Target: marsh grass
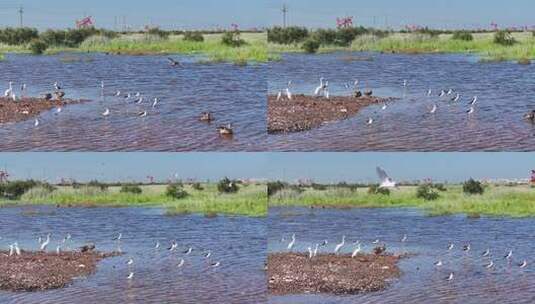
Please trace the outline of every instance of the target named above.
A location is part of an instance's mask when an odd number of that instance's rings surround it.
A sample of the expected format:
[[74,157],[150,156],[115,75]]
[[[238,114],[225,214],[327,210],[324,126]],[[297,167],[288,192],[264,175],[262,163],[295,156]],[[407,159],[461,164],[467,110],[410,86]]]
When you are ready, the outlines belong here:
[[428,201],[416,197],[417,187],[404,187],[391,191],[390,195],[379,195],[369,194],[366,188],[359,188],[356,192],[345,189],[328,188],[324,191],[318,191],[308,187],[301,193],[293,190],[285,189],[278,192],[271,197],[269,201],[270,206],[302,206],[307,207],[311,206],[333,208],[386,208],[393,207],[402,208],[411,207],[420,208],[431,215],[463,214],[472,215],[521,217],[535,217],[535,189],[528,186],[516,186],[512,187],[502,186],[487,186],[483,195],[468,195],[463,193],[462,186],[458,185],[451,185],[446,187],[446,191],[439,191],[440,197],[432,201]]
[[109,187],[106,191],[96,187],[83,186],[76,189],[70,186],[62,186],[52,192],[40,187],[33,188],[27,192],[18,200],[14,201],[6,200],[0,201],[0,206],[15,205],[55,205],[69,207],[79,206],[84,207],[158,207],[165,208],[168,214],[172,215],[189,213],[239,215],[252,216],[265,216],[267,212],[267,197],[266,186],[261,184],[242,187],[237,193],[229,194],[218,194],[217,184],[202,184],[203,190],[196,190],[190,185],[183,186],[188,196],[181,199],[174,199],[166,195],[166,185],[147,185],[141,186],[142,190],[141,194],[121,192],[121,187]]
[[[513,33],[512,35],[517,43],[509,46],[497,44],[494,40],[494,33],[474,33],[472,41],[453,39],[453,34],[430,35],[423,33],[397,33],[391,34],[385,37],[380,37],[368,34],[357,36],[349,47],[331,46],[323,46],[319,49],[318,53],[324,53],[336,51],[368,51],[390,53],[421,54],[436,53],[456,53],[471,54],[479,56],[482,62],[513,61],[526,62],[528,60],[535,59],[535,39],[532,33],[528,32],[522,33]],[[269,48],[270,52],[276,53],[293,52],[302,52],[300,44],[288,45],[282,45],[270,43]]]
[[[247,43],[239,47],[233,47],[225,45],[221,42],[222,34],[208,34],[204,35],[204,41],[195,41],[185,40],[182,35],[171,35],[166,38],[158,35],[144,34],[128,34],[113,38],[97,35],[89,37],[81,43],[79,47],[50,46],[44,54],[51,55],[61,53],[74,52],[98,52],[127,55],[152,55],[175,54],[199,55],[207,58],[200,62],[228,62],[242,65],[250,63],[263,63],[281,58],[278,54],[270,54],[267,49],[267,37],[266,33],[242,33],[241,38]],[[28,45],[13,46],[4,44],[0,44],[0,53],[30,53]]]
[[212,62],[231,62],[239,64],[250,62],[268,62],[271,58],[267,51],[267,43],[265,39],[265,34],[260,33],[256,34],[243,34],[242,37],[247,43],[239,47],[235,47],[224,45],[221,41],[222,34],[215,34],[205,35],[205,41],[197,41],[185,40],[182,35],[171,36],[166,39],[155,35],[150,35],[140,34],[123,36],[111,39],[104,37],[93,36],[89,38],[81,44],[78,50],[85,52],[104,52],[117,54],[136,55],[161,54],[175,54],[204,55]]

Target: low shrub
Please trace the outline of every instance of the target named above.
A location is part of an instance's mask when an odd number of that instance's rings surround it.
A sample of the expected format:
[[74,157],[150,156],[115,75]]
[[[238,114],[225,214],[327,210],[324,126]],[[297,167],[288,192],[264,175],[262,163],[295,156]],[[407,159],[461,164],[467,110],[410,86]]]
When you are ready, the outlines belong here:
[[235,193],[239,191],[239,188],[236,181],[232,181],[226,177],[224,179],[220,180],[217,186],[219,192],[222,193]]
[[464,183],[463,184],[463,192],[470,195],[481,195],[484,193],[484,189],[481,183],[481,182],[473,180],[475,179],[470,179]]
[[97,180],[91,180],[87,185],[87,187],[92,187],[100,189],[100,191],[106,191],[108,189],[108,185],[104,183],[102,183]]
[[433,186],[429,184],[424,184],[417,187],[416,197],[419,198],[423,199],[427,201],[430,201],[438,199],[440,197],[438,193],[437,192],[433,190]]
[[327,190],[327,186],[322,184],[312,183],[311,187],[315,190],[319,191],[323,191]]
[[183,36],[183,40],[188,41],[198,42],[202,42],[204,41],[204,37],[201,32],[189,31],[187,32],[185,32]]
[[180,199],[184,198],[188,196],[188,194],[184,189],[183,185],[181,182],[177,182],[168,185],[166,191],[166,196],[176,199]]
[[8,27],[0,30],[0,42],[11,45],[21,45],[29,43],[33,40],[38,38],[39,36],[37,29],[33,28],[12,28]]
[[30,50],[31,50],[32,54],[36,55],[40,55],[44,53],[48,47],[48,45],[43,41],[39,39],[35,39],[33,40],[32,40],[29,46]]
[[125,184],[121,186],[121,188],[120,192],[123,193],[141,194],[142,193],[142,189],[139,185],[135,184]]
[[192,186],[193,189],[199,191],[203,191],[204,189],[201,184],[202,183],[197,182],[195,183],[193,183]]
[[453,34],[452,39],[457,40],[468,41],[472,41],[473,39],[473,34],[467,31],[455,31]]
[[0,197],[8,199],[17,199],[21,197],[25,193],[34,187],[40,184],[40,183],[33,180],[29,180],[27,181],[17,181],[1,183],[0,186]]
[[166,39],[168,38],[170,33],[166,31],[164,31],[157,27],[152,27],[154,28],[150,28],[147,32],[149,35],[155,35],[161,38]]
[[496,32],[494,38],[494,43],[499,44],[505,46],[511,46],[515,44],[516,42],[515,38],[514,38],[510,32],[503,30]]
[[268,182],[267,187],[267,193],[270,198],[272,196],[276,193],[286,188],[287,186],[287,184],[280,181],[276,181],[274,182]]
[[233,47],[239,47],[246,44],[245,40],[241,39],[241,35],[239,31],[228,31],[223,34],[221,42],[225,45]]
[[319,41],[313,38],[309,38],[304,42],[302,46],[303,50],[307,53],[312,54],[316,53],[319,49],[321,45]]
[[372,185],[370,185],[368,189],[368,194],[373,194],[373,195],[377,194],[384,195],[390,195],[390,190],[387,188],[380,187],[380,185],[376,184]]
[[268,38],[268,42],[276,43],[281,44],[294,44],[299,43],[305,40],[309,35],[309,31],[304,27],[285,27],[287,28],[279,27],[276,27],[269,29],[267,34]]

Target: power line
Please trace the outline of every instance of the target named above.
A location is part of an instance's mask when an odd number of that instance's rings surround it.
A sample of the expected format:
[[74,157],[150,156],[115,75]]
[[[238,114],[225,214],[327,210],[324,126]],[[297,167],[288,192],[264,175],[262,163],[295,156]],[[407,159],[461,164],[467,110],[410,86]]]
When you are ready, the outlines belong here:
[[24,9],[22,5],[19,7],[18,14],[19,12],[20,22],[20,26],[22,29],[23,25],[23,19]]
[[281,10],[283,15],[283,27],[286,28],[287,26],[287,18],[288,10],[289,10],[287,5],[285,4],[284,4]]

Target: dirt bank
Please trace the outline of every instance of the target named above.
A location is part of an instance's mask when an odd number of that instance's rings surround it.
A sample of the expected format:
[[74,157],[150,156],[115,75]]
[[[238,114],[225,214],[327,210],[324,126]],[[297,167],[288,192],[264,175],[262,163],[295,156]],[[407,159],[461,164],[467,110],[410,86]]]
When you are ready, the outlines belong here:
[[304,131],[319,127],[325,123],[347,119],[357,114],[359,110],[369,105],[393,101],[393,99],[387,99],[375,97],[369,97],[365,96],[357,98],[348,96],[334,96],[329,99],[322,98],[303,95],[294,95],[291,101],[286,99],[278,101],[276,96],[268,96],[268,133],[287,133]]
[[26,120],[37,116],[44,111],[48,111],[54,108],[59,108],[71,104],[76,104],[86,102],[86,100],[73,100],[69,99],[59,100],[47,100],[40,98],[36,98],[30,97],[15,101],[0,96],[0,124],[17,122]]
[[119,255],[116,253],[111,253],[107,254],[94,251],[80,252],[82,251],[55,253],[31,252],[22,251],[21,255],[8,256],[8,252],[0,251],[0,290],[17,291],[38,291],[61,288],[70,284],[75,278],[87,276],[95,272],[97,263],[105,258]]
[[322,255],[309,259],[308,254],[280,253],[268,255],[268,289],[271,294],[279,295],[292,294],[315,293],[346,294],[354,294],[384,290],[392,279],[399,277],[401,273],[397,265],[400,257],[391,255],[359,255],[354,258],[348,255]]

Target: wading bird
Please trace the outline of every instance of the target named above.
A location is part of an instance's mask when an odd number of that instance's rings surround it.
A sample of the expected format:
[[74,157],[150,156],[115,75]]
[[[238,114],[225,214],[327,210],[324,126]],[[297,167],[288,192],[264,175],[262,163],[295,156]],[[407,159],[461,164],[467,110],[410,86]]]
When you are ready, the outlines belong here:
[[509,260],[512,258],[513,252],[511,249],[504,257],[504,259]]
[[334,253],[337,254],[338,254],[341,249],[345,244],[345,235],[343,235],[342,240],[342,242],[336,245],[335,250],[334,248]]
[[315,98],[316,96],[317,98],[324,89],[324,79],[322,76],[320,79],[320,85],[315,89],[314,94]]
[[437,110],[437,106],[435,103],[429,113],[431,114],[435,114]]
[[316,257],[318,252],[319,246],[319,244],[316,244],[314,249],[313,256]]
[[176,250],[176,249],[178,245],[176,241],[173,241],[171,245],[168,249],[169,251],[173,251]]
[[138,113],[138,117],[141,117],[142,118],[147,116],[148,115],[147,111],[142,111]]
[[453,250],[454,246],[454,244],[453,243],[449,243],[448,248],[447,247],[448,251],[449,251]]
[[440,260],[438,260],[438,261],[434,263],[435,268],[436,267],[440,267],[443,266],[443,262]]
[[11,97],[11,96],[13,92],[12,84],[13,86],[13,84],[10,80],[9,85],[9,86],[7,90],[5,91],[4,96],[5,97]]
[[406,233],[405,235],[404,233],[404,235],[401,240],[402,243],[406,242],[408,238]]
[[160,243],[161,242],[157,241],[154,247],[155,249],[159,249],[160,247]]
[[190,246],[187,250],[183,251],[183,254],[187,255],[191,254],[191,253],[193,250],[192,246],[191,248]]
[[474,113],[475,111],[475,110],[474,106],[472,106],[469,108],[470,109],[465,112],[469,115],[470,115]]
[[450,274],[446,280],[448,281],[452,281],[454,278],[454,273],[453,272],[451,273]]
[[129,266],[134,264],[134,262],[133,258],[129,258],[127,262],[125,263]]
[[177,268],[180,268],[184,265],[185,261],[184,259],[181,259],[177,266]]
[[37,119],[35,119],[34,123],[34,127],[38,127],[40,125],[40,121]]
[[451,101],[456,102],[458,102],[461,98],[461,96],[458,92],[455,97],[451,99]]
[[313,252],[311,247],[308,247],[309,259],[312,259],[313,256]]
[[482,254],[483,257],[486,257],[490,255],[490,248],[487,248]]
[[353,258],[357,256],[361,250],[361,244],[359,244],[361,243],[357,244],[357,246],[354,250],[351,257]]
[[367,121],[367,125],[372,125],[374,121],[372,117],[369,117]]
[[130,272],[128,276],[127,277],[128,280],[132,280],[134,276],[134,272]]
[[106,108],[104,112],[103,111],[102,116],[106,117],[110,115],[110,111],[109,108]]
[[472,106],[476,104],[478,100],[478,96],[474,96],[473,99],[469,102],[469,106],[470,105]]
[[12,245],[14,246],[15,254],[19,256],[21,255],[21,250],[18,245],[18,242],[16,242]]
[[153,105],[152,103],[152,108],[155,108],[159,101],[159,99],[158,98],[154,98]]
[[211,266],[211,267],[215,268],[220,266],[220,262],[214,262],[216,263],[212,263]]
[[490,264],[485,265],[486,270],[487,269],[490,269],[494,267],[494,263],[492,260],[488,263]]
[[40,249],[41,251],[45,251],[50,242],[50,239],[51,235],[52,234],[48,233],[45,241],[41,244]]
[[291,251],[295,244],[296,238],[295,239],[295,234],[296,233],[292,234],[292,238],[290,242],[287,247],[288,250]]
[[471,250],[471,245],[469,244],[463,246],[463,251],[468,252]]
[[527,267],[527,260],[525,260],[521,263],[517,265],[522,269],[526,267]]

